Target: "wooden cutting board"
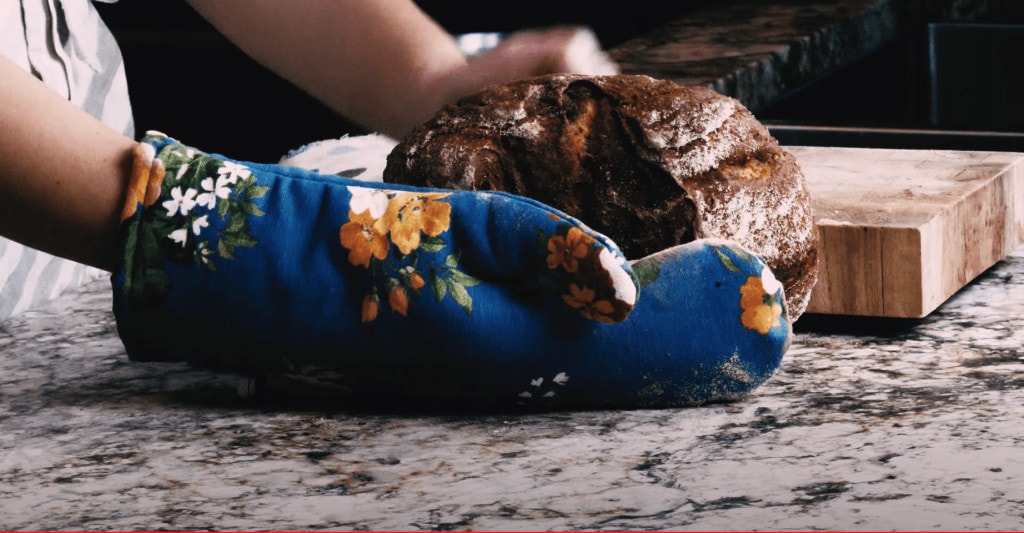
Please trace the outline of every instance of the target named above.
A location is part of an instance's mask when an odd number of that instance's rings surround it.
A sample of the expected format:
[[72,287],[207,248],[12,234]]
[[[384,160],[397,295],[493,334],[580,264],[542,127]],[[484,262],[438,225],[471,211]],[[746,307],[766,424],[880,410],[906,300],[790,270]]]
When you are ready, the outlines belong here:
[[876,149],[786,146],[797,159],[806,177],[821,241],[819,280],[813,291],[807,313],[885,317],[918,318],[926,316],[966,284],[1024,243],[1024,153]]

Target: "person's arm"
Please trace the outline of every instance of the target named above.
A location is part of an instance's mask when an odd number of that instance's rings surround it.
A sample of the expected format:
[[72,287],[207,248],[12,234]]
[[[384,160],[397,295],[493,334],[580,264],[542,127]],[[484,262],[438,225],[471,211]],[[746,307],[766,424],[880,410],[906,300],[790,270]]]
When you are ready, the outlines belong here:
[[34,248],[110,271],[116,266],[119,215],[125,194],[135,142],[115,131],[76,107],[5,57],[0,56],[0,234]]
[[369,129],[398,138],[429,117],[447,103],[490,84],[551,72],[591,70],[587,74],[607,74],[615,71],[615,65],[604,56],[592,35],[572,28],[517,33],[494,50],[470,61],[462,54],[452,36],[419,9],[411,0],[305,0],[296,3],[277,0],[188,0],[196,10],[250,56],[348,118]]

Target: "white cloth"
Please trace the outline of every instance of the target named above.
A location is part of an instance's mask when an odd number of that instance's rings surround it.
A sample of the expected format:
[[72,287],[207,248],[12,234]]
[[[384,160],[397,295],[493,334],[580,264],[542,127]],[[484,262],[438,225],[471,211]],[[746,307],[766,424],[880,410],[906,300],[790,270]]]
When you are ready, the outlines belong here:
[[301,168],[323,174],[334,174],[339,176],[373,182],[383,182],[383,175],[388,154],[399,143],[390,137],[378,134],[369,134],[356,136],[346,136],[336,139],[328,139],[312,143],[293,150],[280,159],[279,164]]
[[[104,23],[90,0],[9,0],[0,3],[0,52],[30,72],[71,102],[117,130],[129,136],[134,135],[124,64],[115,39]],[[116,0],[103,0],[108,3]]]
[[[135,137],[123,60],[113,36],[100,17],[90,0],[0,0],[0,52],[77,106],[127,136]],[[0,321],[60,295],[63,291],[105,275],[102,271],[44,253],[0,237]]]

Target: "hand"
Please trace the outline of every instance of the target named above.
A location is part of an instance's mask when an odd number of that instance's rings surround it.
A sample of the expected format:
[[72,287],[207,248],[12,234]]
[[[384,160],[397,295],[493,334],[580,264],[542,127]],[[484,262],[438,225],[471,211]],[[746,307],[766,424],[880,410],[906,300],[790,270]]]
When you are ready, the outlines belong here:
[[239,162],[194,150],[162,135],[150,135],[137,149],[122,218],[123,261],[115,277],[115,306],[128,353],[138,359],[189,359],[268,370],[287,364],[346,364],[368,357],[393,357],[408,353],[394,344],[412,342],[426,323],[435,323],[442,333],[474,337],[533,326],[535,318],[518,325],[508,322],[509,313],[549,309],[605,324],[623,321],[635,303],[636,287],[631,270],[615,244],[566,215],[538,202],[504,193],[436,190],[357,181],[288,167]]
[[275,0],[189,0],[191,5],[247,54],[372,133],[376,131],[397,139],[449,103],[489,85],[553,72],[576,72],[584,74],[611,74],[618,70],[604,53],[591,31],[581,28],[562,28],[517,32],[491,51],[468,61],[451,35],[419,9],[412,0],[386,0],[306,1],[287,5]]
[[560,27],[544,30],[527,30],[512,34],[493,48],[471,59],[464,68],[465,87],[460,87],[454,97],[463,97],[469,88],[482,88],[489,85],[552,73],[573,73],[589,75],[610,75],[619,73],[619,67],[603,50],[596,36],[590,29],[583,27]]
[[612,242],[556,210],[531,200],[503,193],[422,189],[327,176],[296,168],[240,162],[203,153],[156,134],[138,146],[121,229],[124,262],[113,277],[118,330],[132,359],[188,361],[213,368],[334,385],[347,392],[349,401],[423,406],[455,403],[508,406],[523,402],[544,407],[689,405],[736,398],[764,382],[778,366],[791,338],[781,288],[761,259],[733,244],[703,241],[666,250],[629,265]]

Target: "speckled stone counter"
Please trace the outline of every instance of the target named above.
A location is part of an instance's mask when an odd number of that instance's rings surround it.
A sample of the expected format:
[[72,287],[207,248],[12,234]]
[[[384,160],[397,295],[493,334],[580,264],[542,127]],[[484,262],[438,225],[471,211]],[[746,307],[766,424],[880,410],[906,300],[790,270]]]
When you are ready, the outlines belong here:
[[806,316],[781,370],[753,395],[737,403],[668,410],[472,414],[353,412],[341,406],[269,402],[249,399],[249,381],[174,365],[127,362],[115,332],[108,286],[100,280],[45,307],[6,321],[0,331],[0,529],[238,529],[517,530],[816,529],[1017,530],[1024,523],[1024,295],[1024,249],[1000,263],[926,319],[911,322],[869,321]]

